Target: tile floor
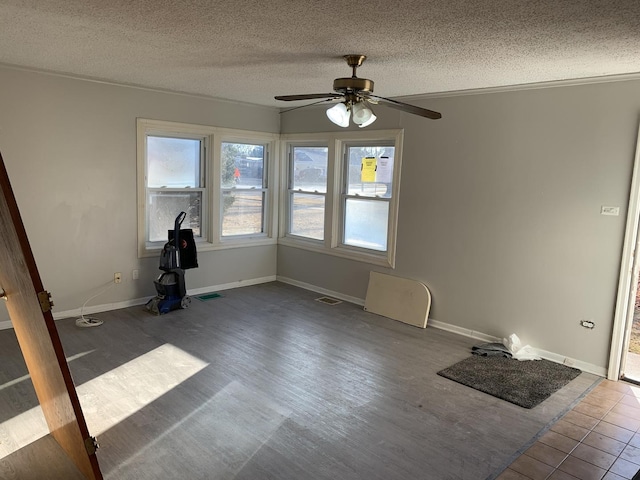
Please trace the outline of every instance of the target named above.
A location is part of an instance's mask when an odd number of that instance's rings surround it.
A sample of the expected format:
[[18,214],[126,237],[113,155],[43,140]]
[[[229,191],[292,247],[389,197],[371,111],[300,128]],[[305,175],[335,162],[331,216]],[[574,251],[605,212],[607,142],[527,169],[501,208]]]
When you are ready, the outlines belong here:
[[640,469],[640,386],[635,386],[628,383],[604,380],[578,404],[558,421],[504,471],[495,480],[612,480],[633,479]]

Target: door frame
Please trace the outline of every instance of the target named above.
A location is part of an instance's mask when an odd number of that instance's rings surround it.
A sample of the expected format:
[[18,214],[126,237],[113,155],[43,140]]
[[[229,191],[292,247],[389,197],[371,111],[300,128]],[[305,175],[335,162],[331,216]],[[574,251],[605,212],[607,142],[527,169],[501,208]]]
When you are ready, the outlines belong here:
[[638,271],[640,264],[637,253],[639,248],[638,241],[639,237],[638,232],[640,221],[640,127],[639,125],[628,207],[617,294],[612,334],[612,339],[607,377],[610,380],[619,380],[624,370],[626,356],[629,344],[629,336],[635,303],[635,297],[638,285]]

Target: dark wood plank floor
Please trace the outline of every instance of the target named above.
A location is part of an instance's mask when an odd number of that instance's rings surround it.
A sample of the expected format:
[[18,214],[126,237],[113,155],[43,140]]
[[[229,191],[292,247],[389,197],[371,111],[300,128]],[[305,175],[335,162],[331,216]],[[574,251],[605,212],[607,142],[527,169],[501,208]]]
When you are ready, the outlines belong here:
[[[437,376],[436,372],[468,356],[472,345],[477,341],[433,328],[422,330],[362,311],[361,307],[346,303],[330,306],[313,300],[321,295],[276,282],[221,292],[224,296],[204,302],[194,299],[191,308],[156,317],[136,307],[95,315],[105,321],[101,327],[79,329],[70,318],[57,323],[89,427],[102,445],[97,456],[106,479],[296,479],[381,479],[464,479],[483,480],[501,471],[537,434],[571,405],[600,378],[584,373],[535,409],[527,410]],[[0,477],[10,479],[41,478],[29,452],[49,450],[47,437],[25,447],[18,439],[42,436],[37,418],[37,402],[28,379],[18,380],[27,373],[11,329],[0,333]],[[50,459],[50,478],[74,478],[61,463],[57,474]]]

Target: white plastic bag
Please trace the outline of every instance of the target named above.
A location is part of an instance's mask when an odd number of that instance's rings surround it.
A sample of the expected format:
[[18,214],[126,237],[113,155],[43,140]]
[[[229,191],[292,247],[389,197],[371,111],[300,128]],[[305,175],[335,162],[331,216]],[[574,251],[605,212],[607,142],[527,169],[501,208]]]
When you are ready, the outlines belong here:
[[513,358],[520,360],[538,360],[542,358],[536,353],[535,349],[529,345],[523,347],[519,338],[516,334],[512,334],[507,338],[503,338],[503,343],[509,350],[512,354]]
[[521,342],[519,338],[516,334],[512,334],[507,338],[503,338],[503,343],[509,350],[513,355],[516,352],[522,347]]

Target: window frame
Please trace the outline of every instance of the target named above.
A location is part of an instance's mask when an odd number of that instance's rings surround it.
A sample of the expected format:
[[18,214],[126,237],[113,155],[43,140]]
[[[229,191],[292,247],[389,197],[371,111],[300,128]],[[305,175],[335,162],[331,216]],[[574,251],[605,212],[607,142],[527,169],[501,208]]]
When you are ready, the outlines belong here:
[[199,165],[199,187],[148,187],[146,173],[145,175],[144,187],[146,192],[145,197],[145,212],[144,219],[145,225],[144,236],[144,240],[147,245],[157,245],[160,249],[167,240],[159,241],[152,241],[148,239],[150,226],[148,207],[149,194],[154,192],[173,193],[182,193],[201,192],[200,219],[200,235],[197,240],[206,240],[207,224],[208,199],[206,158],[208,147],[208,136],[183,133],[177,133],[158,135],[149,131],[145,135],[145,156],[143,160],[145,163],[144,167],[146,172],[147,162],[146,149],[147,141],[147,137],[184,139],[187,140],[195,140],[200,142]]
[[[292,146],[328,146],[327,190],[325,200],[325,237],[323,242],[291,234],[289,230],[290,207],[289,200],[289,188],[282,188],[280,200],[281,212],[279,244],[369,263],[386,267],[395,268],[401,169],[402,161],[402,148],[404,132],[401,128],[391,130],[375,130],[340,132],[289,134],[281,135],[282,147],[281,168],[282,176],[280,180],[282,185],[289,186],[292,158],[289,153]],[[381,251],[343,244],[343,236],[345,209],[342,197],[348,169],[348,160],[346,150],[348,146],[361,146],[375,143],[394,147],[394,163],[392,183],[392,195],[389,201],[389,210],[387,230],[387,250]]]
[[387,231],[387,249],[389,244],[389,232],[392,201],[397,194],[392,180],[392,193],[390,197],[382,197],[365,195],[361,196],[349,193],[350,165],[349,148],[367,147],[371,146],[376,147],[394,147],[394,170],[393,174],[395,175],[395,146],[392,140],[360,140],[358,141],[348,141],[342,142],[342,149],[341,153],[342,159],[341,171],[342,169],[340,200],[340,208],[339,247],[349,249],[353,248],[379,252],[386,252],[386,250],[369,249],[365,247],[359,247],[356,245],[347,244],[345,240],[346,233],[347,209],[347,203],[349,199],[370,202],[380,202],[388,204]]
[[[243,188],[227,187],[223,186],[221,181],[222,171],[217,178],[220,189],[219,201],[220,225],[220,240],[222,244],[231,241],[241,241],[248,238],[264,237],[269,235],[273,231],[271,227],[268,223],[269,211],[271,208],[271,203],[269,199],[269,177],[270,167],[269,162],[270,152],[269,145],[264,142],[241,140],[231,140],[228,137],[221,139],[219,152],[222,152],[222,145],[226,143],[259,146],[263,147],[263,166],[262,186],[259,188]],[[223,231],[224,211],[223,213],[224,203],[223,196],[225,192],[235,192],[233,191],[262,192],[262,213],[261,217],[262,227],[262,231],[255,233],[231,235],[223,235]],[[220,161],[220,169],[223,163]]]
[[[311,142],[291,142],[286,145],[285,153],[286,151],[287,164],[282,168],[287,174],[286,181],[282,184],[286,186],[285,196],[286,200],[283,217],[286,223],[284,231],[291,237],[296,238],[304,242],[309,242],[313,244],[320,245],[324,244],[324,239],[317,239],[292,233],[291,230],[293,220],[292,215],[293,197],[296,193],[321,197],[324,201],[324,209],[323,232],[326,238],[326,217],[327,201],[329,189],[330,154],[330,150],[327,144]],[[297,148],[327,148],[327,162],[326,183],[324,192],[298,189],[294,189],[295,172],[294,157],[294,150]]]
[[[200,173],[204,180],[202,213],[201,224],[201,237],[197,239],[197,247],[199,251],[204,251],[275,244],[277,240],[278,211],[272,207],[278,191],[278,164],[272,159],[277,159],[279,154],[279,134],[223,128],[193,124],[137,118],[137,183],[138,205],[138,258],[158,256],[165,242],[147,242],[147,201],[148,195],[146,166],[146,136],[152,136],[186,138],[202,138],[204,151],[203,165],[204,171]],[[224,142],[260,145],[265,147],[263,199],[263,232],[257,234],[235,235],[222,237],[222,220],[221,149]]]

